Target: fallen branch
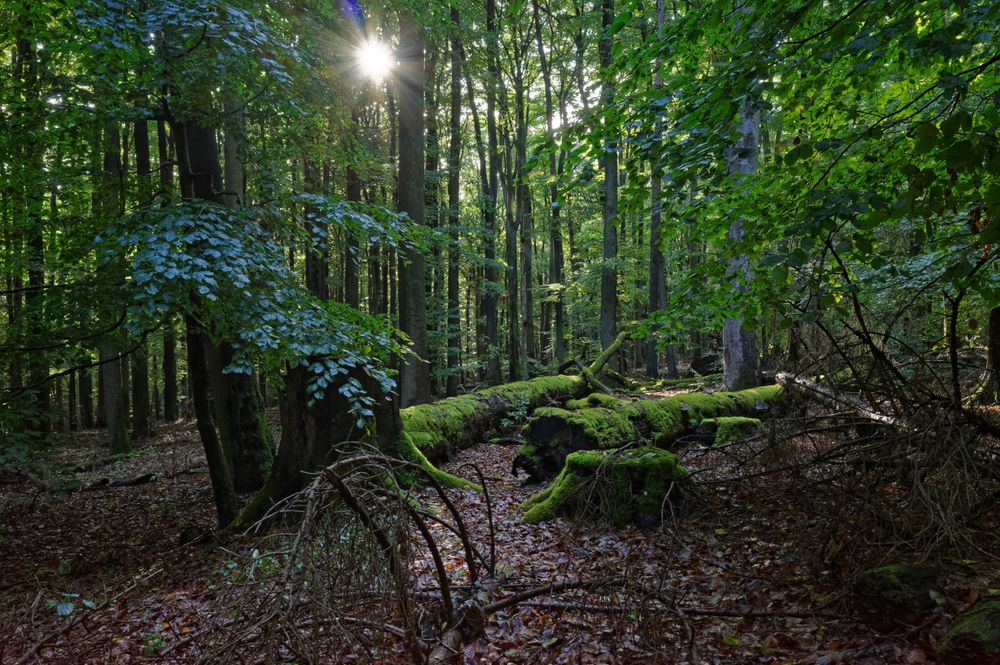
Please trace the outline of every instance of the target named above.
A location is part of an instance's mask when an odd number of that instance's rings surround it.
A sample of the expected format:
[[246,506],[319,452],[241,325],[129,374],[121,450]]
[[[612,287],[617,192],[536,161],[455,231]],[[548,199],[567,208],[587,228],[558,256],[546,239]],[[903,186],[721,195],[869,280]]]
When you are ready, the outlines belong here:
[[795,392],[817,400],[830,406],[845,408],[852,412],[869,420],[890,426],[897,427],[903,425],[899,418],[878,412],[873,407],[863,400],[855,396],[842,393],[800,376],[784,372],[780,372],[775,375],[775,382],[790,392]]

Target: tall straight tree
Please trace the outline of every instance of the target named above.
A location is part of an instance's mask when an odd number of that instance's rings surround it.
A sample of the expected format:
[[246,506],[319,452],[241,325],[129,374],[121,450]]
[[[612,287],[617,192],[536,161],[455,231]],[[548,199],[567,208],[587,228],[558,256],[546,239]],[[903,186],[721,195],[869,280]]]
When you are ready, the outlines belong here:
[[450,139],[448,157],[448,223],[449,231],[447,305],[447,365],[446,394],[451,397],[457,394],[459,381],[460,323],[459,300],[459,229],[461,133],[462,63],[461,59],[460,18],[458,7],[452,3],[450,14],[452,32],[450,60],[450,108],[449,125]]
[[[723,326],[723,341],[724,384],[727,390],[738,390],[757,386],[760,382],[760,361],[759,346],[756,332],[746,327],[742,316],[730,316],[725,318]],[[756,99],[747,93],[740,103],[736,142],[730,149],[727,164],[727,174],[733,178],[736,187],[742,187],[746,177],[757,172],[761,119],[761,113]],[[744,253],[729,260],[727,273],[732,277],[732,287],[737,297],[747,289],[740,280],[749,272],[749,259]],[[744,1],[737,6],[738,18],[735,23],[735,32],[748,31],[752,10]],[[740,216],[733,220],[727,235],[730,242],[736,244],[742,242],[744,235],[744,219]]]
[[499,185],[499,167],[498,131],[496,118],[497,96],[500,82],[499,59],[499,38],[496,0],[486,0],[486,47],[487,69],[486,90],[488,186],[483,193],[485,250],[484,255],[486,263],[484,274],[486,284],[483,300],[487,349],[486,378],[488,382],[500,381],[499,322],[495,244],[497,231],[496,214]]
[[[407,215],[414,224],[422,225],[424,221],[425,187],[424,166],[424,86],[423,37],[421,25],[412,15],[403,10],[400,14],[399,58],[396,78],[399,115],[398,176],[399,210]],[[427,360],[428,351],[426,318],[425,271],[425,259],[419,251],[401,249],[399,256],[399,315],[400,329],[407,334],[412,342],[412,354],[402,359],[399,378],[401,402],[403,406],[424,402],[430,400],[430,375]]]
[[[101,363],[100,380],[103,391],[103,412],[108,434],[110,449],[115,453],[128,452],[131,448],[128,433],[128,406],[126,400],[122,367],[125,362],[120,356],[122,337],[120,333],[108,333],[102,340],[99,347],[99,356]],[[115,217],[121,213],[122,205],[118,183],[121,177],[122,164],[121,157],[121,132],[116,122],[107,123],[104,135],[103,177],[101,181],[101,213],[106,217]]]
[[[176,348],[176,339],[173,319],[168,317],[163,326],[163,355],[162,362],[163,384],[163,419],[170,423],[178,418],[177,400],[178,390]],[[166,203],[172,193],[173,185],[173,159],[166,122],[161,120],[157,122],[157,139],[159,174],[160,190],[159,194]]]
[[[658,148],[651,162],[650,196],[651,200],[649,251],[648,311],[652,313],[664,308],[666,304],[665,283],[665,267],[663,254],[660,245],[661,241],[662,203],[661,197],[662,175],[661,171],[663,167]],[[646,373],[649,378],[656,378],[659,374],[658,354],[655,341],[651,340],[646,346]],[[656,17],[657,37],[662,40],[664,27],[665,0],[656,0]],[[654,63],[655,71],[654,78],[656,89],[661,90],[664,84],[662,74],[659,70],[662,64],[658,57]],[[656,132],[658,136],[662,134],[663,124],[659,119],[656,123]],[[657,148],[661,145],[658,141]]]
[[[617,228],[618,174],[618,163],[617,142],[612,135],[616,130],[607,126],[603,136],[604,182],[603,229],[600,316],[600,340],[602,348],[608,348],[614,340],[617,321],[617,271],[615,263],[618,250]],[[600,0],[602,30],[599,45],[599,60],[602,78],[601,107],[606,110],[613,104],[615,93],[615,73],[612,68],[613,56],[613,36],[610,29],[614,21],[614,0]]]
[[[152,434],[150,411],[149,362],[144,342],[131,354],[132,372],[132,422],[133,436],[137,438],[146,438]],[[149,205],[153,188],[150,181],[152,174],[148,121],[143,119],[135,122],[134,126],[135,136],[134,141],[136,161],[136,172],[138,180],[138,202],[140,206]]]
[[[566,348],[564,326],[565,310],[563,298],[563,254],[558,183],[559,173],[555,151],[549,151],[548,159],[549,175],[549,282],[558,285],[552,294],[554,312],[553,351],[555,359],[559,364],[564,360]],[[551,138],[554,134],[554,120],[553,87],[550,61],[543,45],[539,0],[532,0],[532,9],[536,43],[539,57],[539,64],[543,78],[545,110],[546,130]]]

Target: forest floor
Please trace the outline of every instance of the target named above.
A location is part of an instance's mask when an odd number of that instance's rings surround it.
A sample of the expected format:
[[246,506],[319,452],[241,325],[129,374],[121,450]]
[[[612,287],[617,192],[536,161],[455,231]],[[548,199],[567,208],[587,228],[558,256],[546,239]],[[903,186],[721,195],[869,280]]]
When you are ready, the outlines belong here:
[[[842,580],[830,571],[818,570],[803,553],[814,547],[794,506],[773,501],[765,507],[733,486],[718,485],[706,509],[656,530],[616,529],[558,520],[532,526],[521,522],[518,504],[535,491],[510,474],[516,447],[484,443],[467,450],[444,469],[468,475],[467,461],[480,466],[489,482],[495,518],[497,557],[510,579],[501,593],[562,580],[626,574],[676,597],[682,613],[637,617],[592,605],[626,601],[606,594],[598,601],[579,592],[533,601],[495,614],[484,638],[466,647],[463,663],[866,663],[933,663],[931,644],[939,627],[880,636],[853,617]],[[79,663],[198,662],[200,634],[222,611],[215,605],[235,572],[240,545],[178,544],[185,529],[209,530],[215,525],[209,480],[193,422],[168,424],[129,457],[82,471],[74,471],[106,456],[99,431],[77,432],[53,448],[46,464],[65,471],[43,479],[23,477],[0,478],[0,663]],[[484,544],[488,535],[483,494],[451,489],[453,498],[471,523],[474,538]],[[714,451],[702,450],[684,461],[694,470],[724,468]],[[449,569],[460,569],[461,551],[456,541],[438,530]],[[132,480],[151,472],[157,479],[134,486],[113,486],[100,480]],[[418,564],[418,580],[428,580],[429,564]],[[427,492],[428,504],[438,500]]]

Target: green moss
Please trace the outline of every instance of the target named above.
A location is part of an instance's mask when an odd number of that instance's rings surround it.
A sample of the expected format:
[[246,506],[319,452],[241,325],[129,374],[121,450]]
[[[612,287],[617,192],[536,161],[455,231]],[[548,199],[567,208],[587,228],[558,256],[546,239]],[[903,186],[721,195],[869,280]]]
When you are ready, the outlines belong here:
[[593,393],[582,399],[567,400],[566,404],[566,408],[570,410],[576,410],[589,407],[602,407],[613,408],[619,406],[622,402],[622,400],[613,396],[602,393]]
[[[427,458],[413,440],[412,436],[404,431],[401,436],[398,444],[397,451],[401,458],[418,464],[426,470],[437,482],[446,487],[469,488],[481,491],[481,487],[477,484],[459,477],[437,469]],[[405,485],[420,484],[421,480],[418,474],[403,471],[399,474],[401,483]]]
[[946,662],[995,664],[1000,662],[1000,600],[993,599],[980,601],[969,611],[959,616],[948,632],[940,650],[941,654],[946,657]]
[[720,373],[706,375],[688,378],[672,379],[663,379],[655,383],[653,387],[658,389],[667,388],[684,388],[692,386],[721,381],[724,376]]
[[638,438],[638,434],[630,419],[628,409],[586,408],[575,411],[571,411],[556,407],[544,407],[536,409],[533,413],[533,419],[545,416],[555,416],[569,424],[582,428],[584,435],[600,443],[601,448],[613,448],[622,446],[632,442]]
[[689,497],[694,493],[688,472],[678,462],[676,455],[661,449],[645,447],[621,451],[580,451],[568,455],[563,469],[552,484],[523,503],[522,508],[526,511],[523,519],[528,522],[539,522],[559,515],[577,518],[597,518],[617,526],[639,521],[658,521],[665,503]]
[[715,434],[714,445],[721,446],[748,439],[755,435],[761,425],[760,419],[735,416],[723,416],[704,420],[700,425],[715,425]]
[[538,406],[550,398],[571,395],[579,391],[583,384],[579,377],[561,375],[544,377],[501,385],[476,392],[445,399],[435,403],[412,406],[400,411],[403,431],[410,435],[410,442],[428,458],[434,460],[443,460],[451,457],[458,442],[466,436],[470,421],[476,418],[489,417],[491,400],[501,399],[511,403],[526,399],[531,407]]

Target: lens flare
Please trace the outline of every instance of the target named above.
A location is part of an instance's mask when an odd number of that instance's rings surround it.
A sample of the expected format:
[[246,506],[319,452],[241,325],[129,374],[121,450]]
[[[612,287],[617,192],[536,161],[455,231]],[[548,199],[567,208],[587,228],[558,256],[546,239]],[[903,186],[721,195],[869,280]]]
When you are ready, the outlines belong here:
[[377,40],[367,39],[360,45],[355,56],[356,64],[363,75],[368,78],[377,81],[381,80],[387,77],[395,65],[393,53],[387,45]]

